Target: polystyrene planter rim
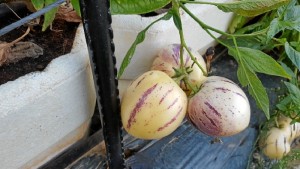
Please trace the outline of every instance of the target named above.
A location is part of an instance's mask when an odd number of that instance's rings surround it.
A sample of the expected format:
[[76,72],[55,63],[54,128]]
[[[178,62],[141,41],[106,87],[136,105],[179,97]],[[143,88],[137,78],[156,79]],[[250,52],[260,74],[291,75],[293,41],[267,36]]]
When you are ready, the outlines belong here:
[[[3,105],[15,105],[18,107],[22,106],[23,100],[34,100],[39,97],[45,93],[45,91],[50,91],[58,85],[67,78],[74,75],[73,72],[79,72],[84,71],[89,64],[88,60],[86,58],[87,52],[87,48],[85,43],[85,39],[82,27],[82,24],[80,24],[76,32],[74,40],[72,49],[70,53],[60,56],[52,60],[46,67],[43,71],[38,71],[29,73],[22,76],[12,81],[0,85],[0,98]],[[9,112],[4,111],[0,114],[0,118],[8,114]],[[6,109],[11,109],[8,107],[3,107]]]

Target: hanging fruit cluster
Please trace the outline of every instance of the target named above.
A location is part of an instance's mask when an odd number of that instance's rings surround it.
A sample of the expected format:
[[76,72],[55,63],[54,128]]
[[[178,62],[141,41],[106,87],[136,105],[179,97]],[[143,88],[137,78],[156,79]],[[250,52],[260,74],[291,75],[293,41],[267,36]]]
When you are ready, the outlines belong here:
[[203,58],[191,49],[188,51],[182,50],[180,44],[173,44],[167,46],[160,51],[154,61],[151,70],[143,74],[131,83],[125,92],[122,98],[121,109],[121,116],[124,129],[130,134],[138,138],[145,139],[158,139],[167,136],[178,128],[185,117],[199,130],[208,135],[218,137],[234,135],[242,131],[249,125],[250,119],[250,106],[247,97],[241,88],[232,81],[226,78],[217,76],[207,76],[207,71],[206,64]]

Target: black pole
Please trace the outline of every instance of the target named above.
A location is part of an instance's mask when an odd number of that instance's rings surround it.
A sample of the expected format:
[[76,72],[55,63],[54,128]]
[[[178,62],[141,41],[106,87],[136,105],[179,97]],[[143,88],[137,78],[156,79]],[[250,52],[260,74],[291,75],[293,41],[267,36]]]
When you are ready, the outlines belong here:
[[117,69],[116,71],[115,64],[116,60],[114,56],[113,32],[111,28],[111,17],[109,9],[109,0],[80,0],[80,5],[85,34],[91,62],[94,74],[94,78],[97,94],[97,102],[101,109],[103,132],[106,148],[108,165],[110,169],[120,169],[125,167],[124,163],[121,131],[120,108],[119,92],[117,87],[118,83],[116,79]]

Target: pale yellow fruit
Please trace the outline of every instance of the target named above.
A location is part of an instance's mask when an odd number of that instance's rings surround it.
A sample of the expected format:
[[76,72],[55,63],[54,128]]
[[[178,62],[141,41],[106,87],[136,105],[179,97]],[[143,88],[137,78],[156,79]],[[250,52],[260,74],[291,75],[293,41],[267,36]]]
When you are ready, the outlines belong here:
[[290,139],[285,135],[287,134],[285,131],[278,128],[272,128],[268,133],[267,137],[263,146],[263,153],[267,156],[272,159],[282,159],[290,150],[290,143],[288,140]]
[[187,96],[183,91],[168,75],[163,72],[159,71],[150,71],[143,74],[139,77],[128,87],[123,96],[121,106],[121,116],[124,129],[130,134],[135,137],[143,139],[158,139],[168,135],[174,131],[181,123],[184,118],[186,113],[187,103]]
[[289,117],[281,116],[278,119],[278,123],[279,128],[275,127],[273,127],[267,132],[266,136],[261,138],[259,143],[262,150],[265,155],[271,159],[277,159],[277,160],[281,159],[290,152],[292,141],[293,143],[294,139],[300,136],[300,128],[299,123],[295,123],[291,124],[292,120]]

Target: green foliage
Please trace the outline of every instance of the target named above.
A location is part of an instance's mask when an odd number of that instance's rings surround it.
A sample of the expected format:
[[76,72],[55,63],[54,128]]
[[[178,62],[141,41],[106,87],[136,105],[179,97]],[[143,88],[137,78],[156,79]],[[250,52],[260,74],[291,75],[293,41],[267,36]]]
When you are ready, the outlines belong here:
[[285,45],[285,50],[288,57],[297,68],[298,69],[300,70],[300,52],[294,49],[290,46],[288,42],[286,42]]
[[[42,28],[42,31],[45,31],[52,23],[55,18],[55,15],[58,9],[59,8],[54,8],[44,14],[44,20]],[[31,0],[31,2],[36,10],[40,10],[45,7],[57,1],[55,0]],[[80,12],[79,0],[71,0],[71,3],[77,14],[81,17]]]
[[259,15],[278,8],[279,7],[289,2],[291,0],[246,0],[238,1],[223,3],[208,2],[202,1],[191,1],[181,0],[181,2],[190,3],[201,4],[205,4],[214,5],[224,12],[233,12],[236,14],[244,16],[251,17]]
[[162,17],[153,22],[145,28],[145,29],[138,33],[138,34],[135,40],[127,52],[123,60],[119,70],[118,73],[118,78],[120,78],[125,70],[126,68],[129,64],[132,58],[136,48],[138,44],[142,43],[143,42],[145,38],[145,34],[148,29],[157,22],[161,20],[168,20],[172,17],[172,13],[170,12],[169,12]]
[[43,0],[31,0],[32,3],[35,9],[38,10],[42,9],[44,7],[45,1]]
[[300,31],[300,5],[295,5],[297,1],[293,0],[289,5],[283,6],[278,9],[277,13],[278,17],[274,18],[271,22],[269,30],[267,34],[268,39],[270,39],[272,38],[281,31],[283,31],[287,29],[289,30],[293,30]]
[[248,22],[250,18],[248,17],[243,16],[241,15],[235,14],[230,25],[229,24],[228,32],[230,33],[234,33],[236,30],[241,28]]
[[72,0],[70,1],[74,9],[78,15],[79,16],[81,17],[80,7],[79,0]]
[[254,99],[255,99],[256,103],[260,109],[262,109],[268,119],[270,118],[269,109],[269,101],[267,93],[261,82],[255,74],[253,68],[251,71],[251,67],[247,64],[243,58],[241,53],[239,53],[239,51],[234,48],[230,48],[229,50],[229,54],[235,57],[236,60],[238,61],[239,65],[237,73],[238,78],[243,87],[249,86],[248,87],[249,92]]
[[285,82],[286,87],[288,88],[289,94],[290,96],[292,101],[297,105],[298,105],[299,108],[300,104],[300,89],[295,85],[291,83],[287,82]]
[[286,73],[284,69],[279,65],[277,61],[276,61],[270,56],[259,50],[243,47],[239,47],[238,49],[242,58],[243,61],[250,69],[251,70],[255,72],[278,76],[286,78],[290,78],[290,75]]
[[247,86],[250,94],[256,101],[256,103],[260,109],[262,109],[268,119],[270,118],[269,109],[269,101],[267,93],[258,77],[256,76],[255,72],[261,73],[289,78],[290,76],[273,58],[259,50],[243,47],[239,47],[235,48],[231,47],[229,49],[229,54],[233,56],[238,61],[239,65],[237,73],[239,81],[240,81],[243,87]]
[[[54,8],[49,11],[50,12],[45,13],[44,17],[43,28],[42,26],[42,31],[45,31],[47,28],[48,27],[51,25],[55,17],[56,11],[57,13],[58,8]],[[47,6],[55,2],[57,0],[45,0],[45,6]]]
[[170,0],[110,0],[111,6],[111,13],[114,14],[141,14],[153,11],[157,9],[159,9],[165,6],[172,1]]
[[[267,29],[267,33],[258,35],[253,39],[261,39],[260,41],[256,41],[256,46],[260,47],[260,50],[276,53],[279,58],[281,66],[290,77],[287,82],[286,80],[284,83],[286,91],[284,95],[280,97],[278,102],[276,105],[277,110],[276,110],[271,119],[264,124],[266,126],[265,130],[269,130],[268,123],[276,123],[276,118],[283,115],[292,119],[292,123],[300,122],[300,78],[299,80],[300,56],[300,8],[299,1],[295,0],[291,0],[288,4],[282,6],[275,10],[266,13],[258,17],[256,23],[250,24],[235,32],[239,32],[252,34]],[[290,168],[289,164],[297,161],[299,164],[300,154],[299,150],[293,149],[290,153],[282,159],[275,163],[271,168]],[[251,44],[247,45],[251,47]]]
[[287,3],[290,0],[245,0],[241,1],[236,1],[229,3],[220,3],[215,5],[221,10],[225,12],[233,12],[240,15],[249,17],[254,16],[256,16],[272,10],[277,8]]
[[[288,89],[287,94],[277,105],[277,108],[284,114],[294,119],[298,118],[300,116],[299,111],[299,98],[295,96],[298,94],[296,89],[299,89],[297,74],[299,73],[300,63],[300,37],[299,33],[300,9],[297,0],[292,0],[288,4],[280,6],[279,8],[266,13],[258,17],[258,22],[235,29],[236,33],[235,33],[237,44],[247,48],[253,48],[250,50],[261,50],[255,54],[249,50],[241,50],[239,46],[241,56],[244,56],[245,64],[252,71],[289,78],[291,83],[285,83]],[[280,60],[288,64],[282,63],[279,69],[277,64],[272,63],[274,60],[265,54],[261,55],[263,53],[262,50],[266,51],[273,51],[278,54]],[[224,42],[230,46],[234,46],[233,38],[227,38]],[[233,25],[244,24],[241,20],[236,19]],[[237,55],[237,52],[231,52],[231,54]],[[246,34],[254,36],[241,36]],[[266,58],[273,60],[273,61],[267,61]],[[274,70],[280,70],[280,72],[274,72]],[[270,65],[266,64],[267,62],[271,63]],[[286,72],[283,74],[282,69]],[[268,71],[272,69],[272,73]],[[245,75],[245,70],[242,75]]]

